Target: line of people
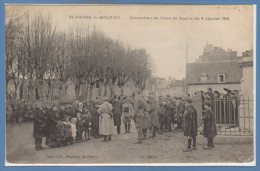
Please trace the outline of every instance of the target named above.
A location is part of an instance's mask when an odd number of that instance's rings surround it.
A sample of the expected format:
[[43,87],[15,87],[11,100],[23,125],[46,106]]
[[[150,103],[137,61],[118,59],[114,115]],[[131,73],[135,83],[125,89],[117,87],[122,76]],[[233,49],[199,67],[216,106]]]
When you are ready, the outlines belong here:
[[[143,140],[148,138],[148,129],[151,133],[151,138],[156,137],[156,134],[171,131],[176,129],[183,129],[184,135],[188,137],[188,151],[192,149],[189,145],[193,139],[193,149],[196,147],[197,125],[197,114],[195,109],[192,105],[190,97],[184,100],[180,98],[163,97],[159,97],[159,104],[156,96],[150,95],[146,101],[143,97],[141,91],[137,91],[132,97],[115,96],[110,100],[105,96],[102,101],[79,102],[75,107],[71,104],[61,105],[37,105],[34,117],[34,130],[35,146],[36,150],[42,150],[42,138],[46,136],[46,145],[51,148],[64,146],[83,141],[83,138],[88,141],[91,137],[98,138],[104,137],[103,138],[102,142],[107,142],[112,140],[113,128],[117,126],[117,133],[121,134],[121,123],[123,118],[125,133],[130,133],[131,123],[132,119],[134,121],[137,131],[137,144],[141,144]],[[205,103],[210,112],[203,112],[204,128],[204,134],[207,138],[210,133],[211,138],[213,138],[216,134],[216,125],[211,103]],[[209,141],[208,147],[213,147],[213,139],[211,139]]]

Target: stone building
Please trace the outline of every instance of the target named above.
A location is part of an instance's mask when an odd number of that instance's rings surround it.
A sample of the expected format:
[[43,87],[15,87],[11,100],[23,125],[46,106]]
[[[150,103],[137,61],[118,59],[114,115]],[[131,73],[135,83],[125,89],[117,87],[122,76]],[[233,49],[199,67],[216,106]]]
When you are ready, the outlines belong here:
[[201,90],[206,91],[209,87],[214,90],[223,91],[223,88],[227,88],[233,90],[240,90],[240,83],[242,75],[242,70],[239,66],[239,62],[241,58],[237,56],[237,52],[230,50],[226,51],[220,47],[214,47],[211,45],[206,45],[203,54],[193,63],[188,63],[186,67],[187,67],[186,77],[187,81],[187,91],[192,95],[195,91],[199,91]]

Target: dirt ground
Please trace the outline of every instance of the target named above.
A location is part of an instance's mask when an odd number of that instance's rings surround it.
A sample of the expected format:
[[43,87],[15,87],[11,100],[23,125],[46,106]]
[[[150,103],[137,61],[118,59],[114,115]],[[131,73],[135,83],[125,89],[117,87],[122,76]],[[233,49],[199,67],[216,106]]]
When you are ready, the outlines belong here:
[[[144,140],[142,144],[135,144],[137,135],[132,123],[131,133],[125,134],[123,129],[121,135],[116,134],[112,136],[112,141],[105,143],[100,141],[103,139],[92,139],[89,141],[78,143],[64,147],[51,149],[47,148],[41,151],[34,151],[34,140],[32,136],[33,125],[29,122],[24,124],[16,125],[9,125],[6,127],[7,131],[6,138],[7,143],[6,150],[6,158],[9,163],[24,164],[34,164],[38,163],[45,164],[75,164],[118,163],[193,163],[245,163],[253,161],[253,145],[250,143],[216,143],[214,149],[208,150],[202,149],[203,143],[207,141],[202,137],[197,137],[205,141],[200,141],[197,146],[197,150],[187,153],[181,152],[186,146],[186,139],[181,131],[175,132],[170,132],[158,135],[155,139],[150,139]],[[43,139],[43,144],[46,142]]]

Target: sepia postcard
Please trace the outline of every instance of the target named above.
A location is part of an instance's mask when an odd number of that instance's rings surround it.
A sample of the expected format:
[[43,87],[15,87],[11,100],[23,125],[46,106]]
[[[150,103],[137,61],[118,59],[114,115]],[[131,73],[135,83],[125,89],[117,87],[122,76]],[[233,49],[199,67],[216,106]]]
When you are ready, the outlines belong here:
[[6,87],[5,98],[5,135],[5,166],[144,166],[255,166],[255,49],[255,17],[256,10],[254,5],[104,5],[57,5],[23,4],[5,4],[5,83]]

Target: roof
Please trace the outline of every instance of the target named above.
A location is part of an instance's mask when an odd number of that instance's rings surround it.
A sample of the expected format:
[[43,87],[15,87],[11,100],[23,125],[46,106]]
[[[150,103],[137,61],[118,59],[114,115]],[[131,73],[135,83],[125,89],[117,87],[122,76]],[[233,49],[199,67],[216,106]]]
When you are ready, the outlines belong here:
[[[239,68],[238,61],[221,61],[223,62],[199,63],[191,63],[187,64],[187,84],[214,84],[218,83],[218,74],[224,74],[225,76],[225,83],[240,83],[240,82],[242,75],[242,70],[243,69]],[[208,78],[204,81],[201,81],[201,76],[205,75]]]

